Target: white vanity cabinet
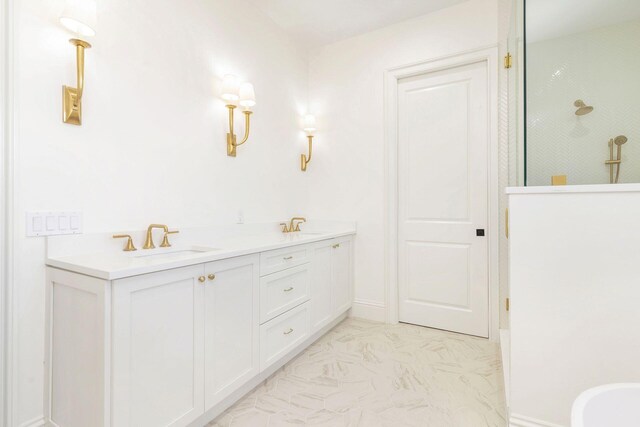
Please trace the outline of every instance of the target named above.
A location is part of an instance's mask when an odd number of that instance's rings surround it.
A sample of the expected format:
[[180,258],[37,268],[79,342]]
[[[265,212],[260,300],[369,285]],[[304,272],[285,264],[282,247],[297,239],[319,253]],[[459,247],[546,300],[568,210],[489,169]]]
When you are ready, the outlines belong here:
[[338,315],[351,308],[353,296],[353,289],[352,265],[353,261],[351,237],[347,237],[318,242],[311,247],[312,254],[311,271],[311,299],[313,303],[310,308],[311,316],[311,331],[315,332],[321,329],[329,323]]
[[316,244],[312,247],[312,262],[310,268],[311,272],[310,293],[313,303],[310,308],[311,324],[311,330],[315,332],[331,322],[333,315],[333,295],[332,276],[332,250],[333,241],[324,241]]
[[183,426],[196,419],[204,410],[204,348],[205,318],[203,299],[206,287],[198,280],[205,273],[202,264],[117,280],[112,283],[112,373],[112,426]]
[[341,239],[335,239],[331,245],[332,250],[331,259],[331,273],[332,281],[331,281],[333,300],[333,314],[336,315],[349,309],[352,305],[353,293],[352,245],[352,238],[343,238]]
[[209,263],[205,265],[204,304],[204,323],[205,409],[211,408],[235,390],[259,373],[259,255],[254,255]]
[[253,255],[143,275],[114,281],[112,286],[113,328],[113,426],[180,426],[187,425],[259,372],[258,325],[258,255]]
[[49,425],[61,427],[124,427],[199,426],[208,422],[341,320],[351,306],[352,269],[351,236],[321,241],[110,280],[48,266],[47,415]]

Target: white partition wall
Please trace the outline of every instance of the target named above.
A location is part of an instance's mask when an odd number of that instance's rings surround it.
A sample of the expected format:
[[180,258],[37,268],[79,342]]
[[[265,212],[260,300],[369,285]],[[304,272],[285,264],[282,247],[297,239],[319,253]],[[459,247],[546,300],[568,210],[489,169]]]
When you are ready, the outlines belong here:
[[510,426],[569,426],[572,401],[585,389],[602,384],[621,382],[640,382],[640,215],[640,184],[617,185],[520,188],[510,190],[511,353],[511,377]]

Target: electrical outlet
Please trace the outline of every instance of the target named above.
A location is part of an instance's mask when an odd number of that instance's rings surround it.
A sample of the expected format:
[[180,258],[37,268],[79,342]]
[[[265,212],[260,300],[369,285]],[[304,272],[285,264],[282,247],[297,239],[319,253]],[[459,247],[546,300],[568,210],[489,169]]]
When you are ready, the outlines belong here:
[[77,211],[69,212],[51,212],[27,212],[26,217],[26,236],[31,237],[55,235],[74,234],[82,234],[82,213]]

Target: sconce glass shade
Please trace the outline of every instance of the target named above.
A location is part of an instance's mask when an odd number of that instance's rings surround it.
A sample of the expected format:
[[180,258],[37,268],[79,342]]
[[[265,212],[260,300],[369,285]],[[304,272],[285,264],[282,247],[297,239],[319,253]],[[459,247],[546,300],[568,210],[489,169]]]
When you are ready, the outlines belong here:
[[239,85],[237,77],[229,74],[224,76],[222,84],[222,91],[221,98],[227,102],[234,103],[238,101],[239,97]]
[[314,132],[316,129],[316,119],[314,115],[308,114],[304,116],[303,126],[304,130],[305,131],[310,134]]
[[252,107],[256,104],[255,97],[254,86],[250,83],[243,83],[239,89],[239,100],[240,98],[239,104],[244,107],[248,108]]
[[62,26],[79,37],[93,37],[96,33],[94,29],[96,24],[96,2],[93,0],[67,0],[65,8],[60,18],[60,22]]

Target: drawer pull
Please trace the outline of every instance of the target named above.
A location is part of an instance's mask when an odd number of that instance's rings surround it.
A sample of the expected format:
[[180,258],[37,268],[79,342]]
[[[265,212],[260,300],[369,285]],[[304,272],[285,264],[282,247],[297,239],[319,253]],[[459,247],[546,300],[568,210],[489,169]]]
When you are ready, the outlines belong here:
[[290,256],[282,258],[285,260],[289,260],[293,258],[293,256]]
[[199,278],[198,276],[198,280],[200,283],[204,283],[206,279],[205,276],[200,276]]
[[332,247],[335,249],[340,247],[340,244],[334,244]]
[[289,292],[293,290],[294,289],[293,287],[289,287],[289,288],[282,290],[285,292]]
[[216,276],[214,275],[216,274],[209,274],[208,277],[209,280],[212,281],[214,280]]
[[293,329],[291,328],[289,328],[289,330],[282,333],[285,335],[287,335],[293,332]]

